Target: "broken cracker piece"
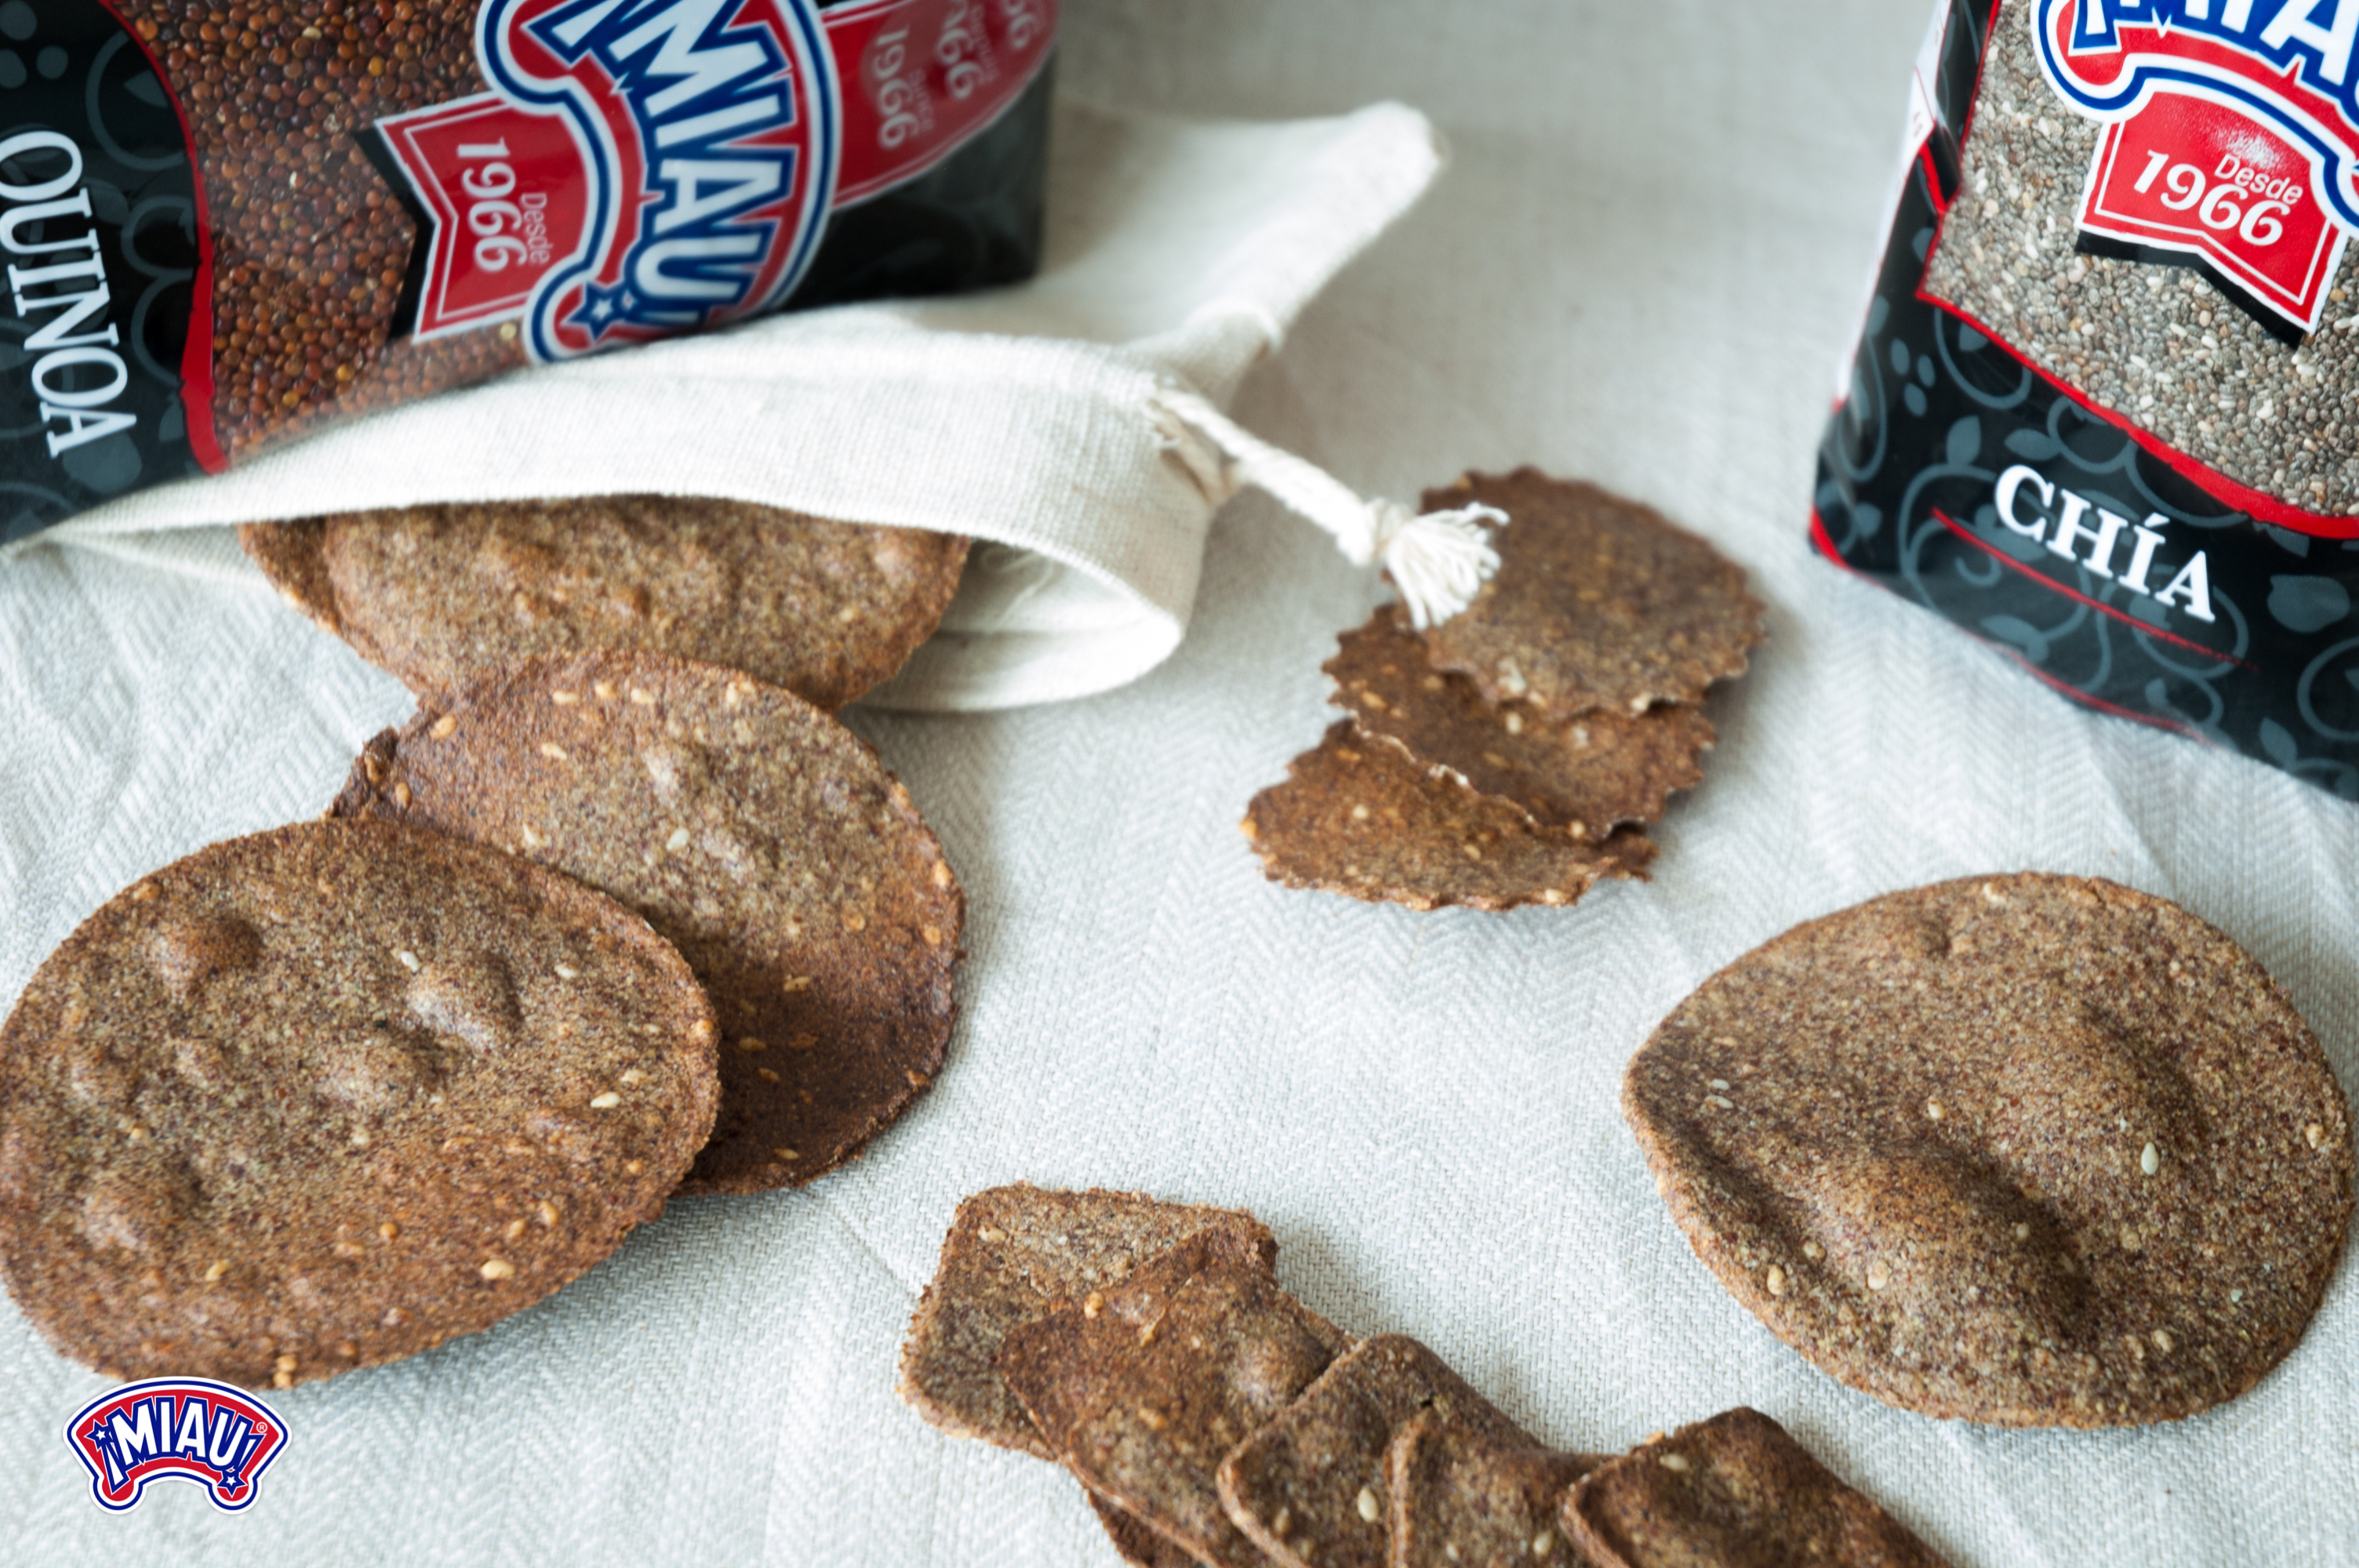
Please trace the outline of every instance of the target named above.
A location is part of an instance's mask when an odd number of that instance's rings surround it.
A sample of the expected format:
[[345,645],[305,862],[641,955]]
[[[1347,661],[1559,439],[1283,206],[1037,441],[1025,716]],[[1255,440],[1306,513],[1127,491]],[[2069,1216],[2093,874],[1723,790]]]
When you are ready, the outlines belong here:
[[1801,1562],[1831,1568],[1945,1568],[1942,1558],[1873,1501],[1832,1475],[1771,1418],[1742,1407],[1642,1445],[1588,1476],[1567,1497],[1560,1515],[1567,1533],[1601,1568],[1689,1568],[1706,1563],[1735,1568],[1784,1568]]
[[1278,1287],[1256,1249],[1225,1227],[1201,1232],[1096,1294],[1097,1311],[1077,1303],[1008,1333],[998,1358],[998,1368],[1059,1458],[1085,1484],[1215,1568],[1263,1568],[1259,1552],[1233,1525],[1222,1507],[1214,1475],[1222,1459],[1292,1400],[1347,1345],[1342,1333]]
[[1346,719],[1331,728],[1319,747],[1288,764],[1289,780],[1256,796],[1245,827],[1271,879],[1290,886],[1397,903],[1420,911],[1449,905],[1499,912],[1528,903],[1570,905],[1603,878],[1642,880],[1657,849],[1642,830],[1625,827],[1594,845],[1534,827],[1516,806],[1484,797],[1453,780],[1431,778],[1393,747],[1368,741]]
[[1439,1411],[1496,1441],[1532,1441],[1427,1347],[1412,1338],[1395,1335],[1372,1337],[1335,1361],[1293,1404],[1238,1446],[1222,1464],[1218,1477],[1222,1500],[1232,1520],[1259,1547],[1288,1568],[1386,1568],[1386,1454],[1397,1431],[1423,1411]]
[[913,1316],[900,1361],[898,1392],[925,1420],[944,1431],[1049,1458],[1053,1454],[993,1363],[1009,1332],[1105,1289],[1191,1235],[1214,1227],[1230,1230],[1266,1272],[1274,1265],[1277,1245],[1268,1229],[1244,1211],[1161,1202],[1141,1195],[1106,1191],[1057,1192],[1020,1184],[979,1192],[962,1202],[944,1240],[940,1263]]
[[1591,1568],[1590,1561],[1564,1540],[1559,1512],[1565,1495],[1581,1478],[1612,1462],[1612,1455],[1559,1452],[1533,1446],[1520,1435],[1504,1442],[1473,1425],[1428,1410],[1401,1429],[1386,1454],[1390,1553],[1388,1568],[1526,1568],[1547,1563],[1555,1568]]
[[1511,801],[1536,825],[1601,841],[1616,827],[1660,818],[1670,793],[1694,787],[1702,778],[1701,757],[1716,739],[1711,723],[1691,705],[1658,706],[1638,716],[1603,709],[1570,719],[1552,719],[1529,702],[1492,703],[1466,676],[1437,671],[1428,660],[1425,641],[1409,629],[1398,605],[1381,606],[1366,625],[1343,634],[1338,654],[1322,667],[1339,687],[1335,703],[1354,714],[1360,732],[1391,743],[1430,770],[1439,769],[1481,794]]

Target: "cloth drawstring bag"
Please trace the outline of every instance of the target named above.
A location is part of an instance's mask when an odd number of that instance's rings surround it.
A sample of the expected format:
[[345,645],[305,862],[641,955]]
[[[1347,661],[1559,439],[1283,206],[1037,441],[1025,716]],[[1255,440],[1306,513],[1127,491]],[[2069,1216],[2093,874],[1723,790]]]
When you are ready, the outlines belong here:
[[[1078,697],[1136,679],[1178,646],[1191,614],[1211,516],[1241,488],[1260,488],[1329,531],[1355,563],[1384,563],[1419,623],[1463,605],[1495,563],[1485,536],[1501,517],[1482,508],[1420,518],[1395,502],[1369,503],[1315,467],[1252,437],[1223,412],[1250,368],[1277,349],[1303,306],[1418,200],[1443,166],[1438,136],[1418,112],[1388,103],[1334,118],[1266,124],[1196,124],[1130,115],[1066,102],[1054,124],[1047,261],[1033,283],[984,294],[800,313],[522,373],[342,426],[227,472],[131,494],[12,548],[98,552],[118,564],[259,584],[226,530],[241,523],[435,503],[636,493],[717,496],[846,521],[969,534],[978,544],[940,633],[868,701],[910,710],[984,710]],[[105,572],[82,572],[97,600],[46,621],[38,657],[104,660]],[[0,613],[23,576],[0,557]]]

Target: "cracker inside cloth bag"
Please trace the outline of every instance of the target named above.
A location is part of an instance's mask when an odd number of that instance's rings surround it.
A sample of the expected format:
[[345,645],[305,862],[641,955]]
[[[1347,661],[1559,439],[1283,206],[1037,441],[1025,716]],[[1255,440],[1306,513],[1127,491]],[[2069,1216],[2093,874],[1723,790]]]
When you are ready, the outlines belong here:
[[1414,518],[1393,503],[1367,504],[1320,471],[1254,440],[1221,413],[1246,373],[1326,283],[1414,203],[1442,166],[1436,133],[1416,111],[1387,103],[1336,118],[1271,124],[1193,124],[1122,115],[1061,103],[1052,137],[1047,262],[1034,283],[981,295],[806,312],[514,375],[344,426],[218,476],[149,490],[80,516],[40,539],[183,570],[221,570],[227,546],[166,532],[435,502],[657,492],[740,499],[834,519],[971,534],[979,543],[941,633],[870,701],[908,709],[987,709],[1076,697],[1132,681],[1169,655],[1189,623],[1211,514],[1242,484],[1258,485],[1329,528],[1355,560],[1385,559],[1412,603],[1455,608],[1493,564],[1479,517]]

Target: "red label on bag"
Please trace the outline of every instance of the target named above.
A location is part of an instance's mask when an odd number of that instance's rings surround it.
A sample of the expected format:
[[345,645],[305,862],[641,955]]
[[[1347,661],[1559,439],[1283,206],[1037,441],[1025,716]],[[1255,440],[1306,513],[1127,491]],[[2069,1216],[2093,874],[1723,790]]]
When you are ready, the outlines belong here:
[[1055,37],[1056,0],[875,0],[818,11],[817,0],[487,0],[477,24],[478,58],[495,92],[377,122],[375,130],[427,223],[411,330],[420,340],[516,319],[531,354],[547,361],[740,319],[782,303],[808,268],[830,212],[922,176],[1010,108],[1045,63]]
[[554,265],[580,251],[586,224],[578,152],[561,120],[520,112],[496,94],[488,93],[438,107],[378,121],[378,129],[409,178],[413,192],[433,218],[426,272],[413,332],[421,341],[522,316],[537,286]]
[[2082,230],[2128,243],[2197,254],[2304,331],[2317,330],[2347,235],[2311,193],[2321,175],[2317,161],[2250,117],[2219,104],[2177,93],[2157,93],[2138,114],[2108,126],[2099,145],[2078,218]]

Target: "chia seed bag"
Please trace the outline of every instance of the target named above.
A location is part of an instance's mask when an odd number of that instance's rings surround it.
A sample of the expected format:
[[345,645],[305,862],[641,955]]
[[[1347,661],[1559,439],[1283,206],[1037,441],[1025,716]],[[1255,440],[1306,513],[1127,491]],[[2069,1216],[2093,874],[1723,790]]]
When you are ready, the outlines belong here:
[[764,312],[892,295],[959,291],[1027,277],[1038,265],[1056,0],[355,0],[318,7],[196,0],[5,0],[0,11],[0,225],[10,286],[0,345],[0,543],[139,487],[224,468],[326,425],[520,367],[725,324]]
[[2075,701],[2258,757],[2350,799],[2359,794],[2359,288],[2347,240],[2359,224],[2359,0],[1943,0],[1918,68],[1908,164],[1864,336],[1821,449],[1811,532],[1821,552],[1961,624]]

